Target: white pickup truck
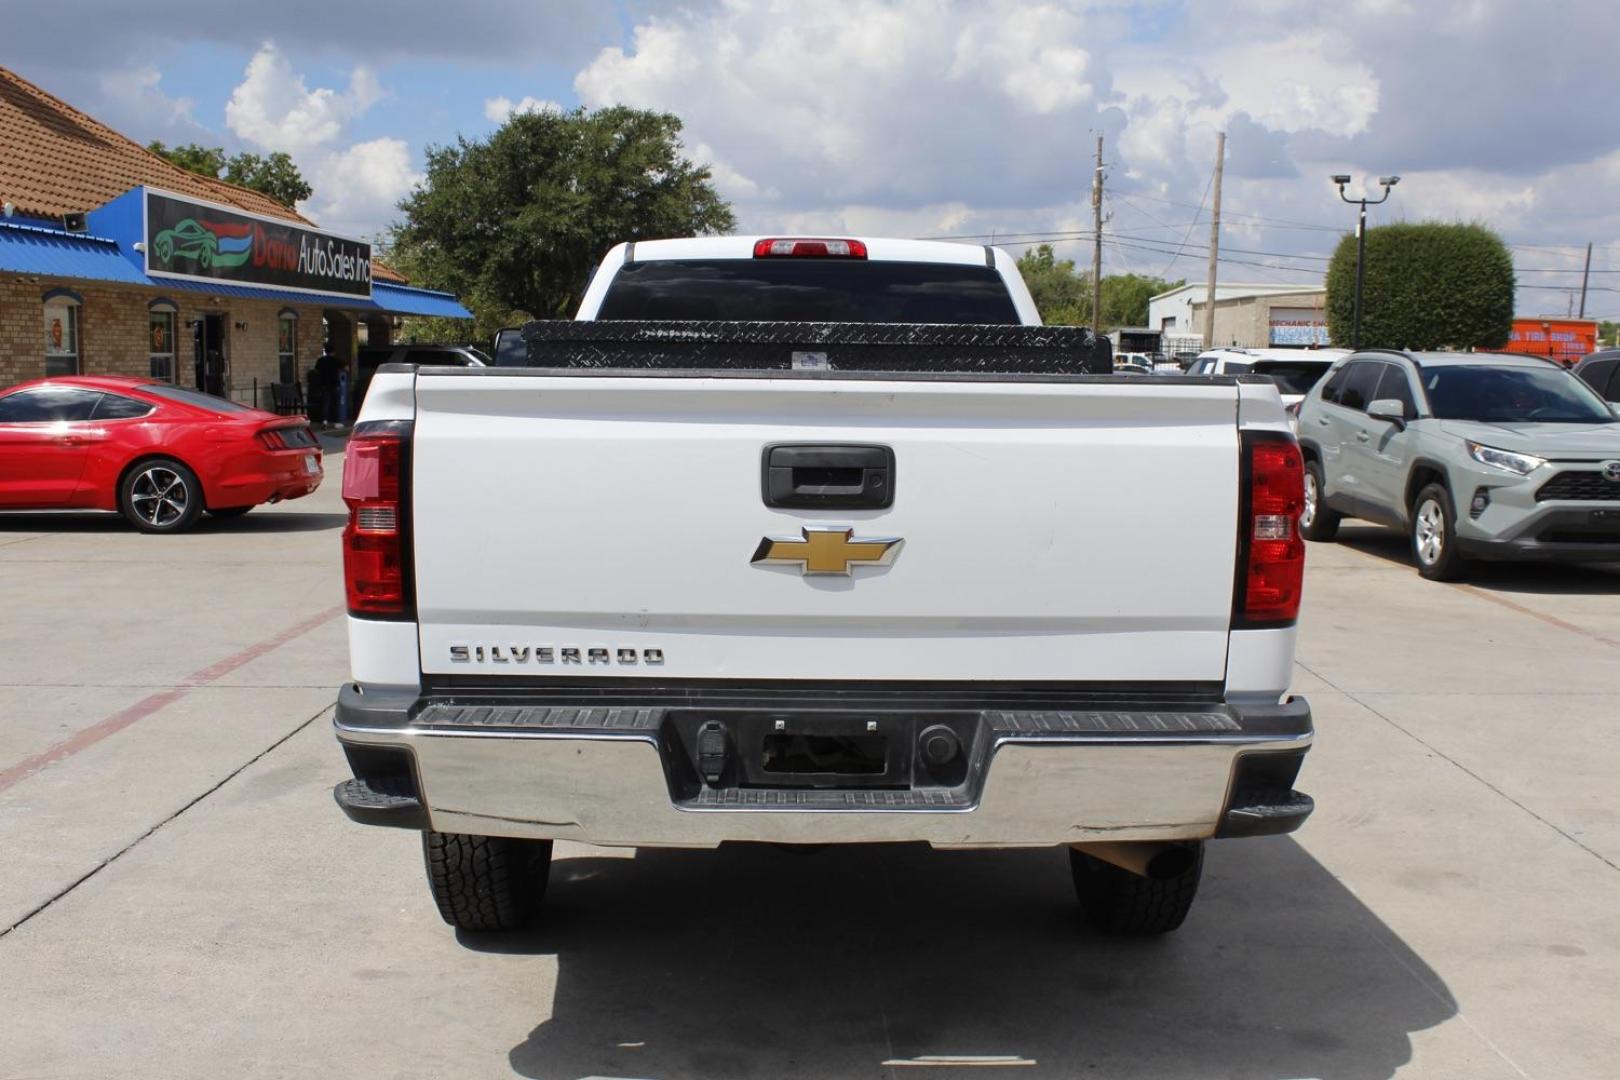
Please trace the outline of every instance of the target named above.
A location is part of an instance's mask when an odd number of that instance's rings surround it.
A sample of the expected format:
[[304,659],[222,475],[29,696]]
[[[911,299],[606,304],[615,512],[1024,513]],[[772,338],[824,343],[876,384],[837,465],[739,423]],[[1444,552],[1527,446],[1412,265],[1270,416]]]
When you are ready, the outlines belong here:
[[1307,702],[1288,695],[1303,571],[1301,456],[1269,379],[1112,376],[1107,346],[1082,328],[1044,327],[1010,256],[994,248],[922,241],[728,237],[631,243],[611,250],[590,283],[576,321],[530,323],[526,367],[378,369],[347,450],[342,491],[351,513],[344,537],[352,680],[340,690],[334,726],[353,774],[334,794],[354,821],[422,830],[430,888],[446,922],[470,930],[509,929],[529,919],[544,888],[553,841],[704,849],[730,840],[817,845],[921,840],[940,848],[1066,847],[1083,914],[1102,931],[1152,935],[1179,927],[1197,890],[1206,839],[1289,832],[1313,807],[1293,784],[1313,735]]

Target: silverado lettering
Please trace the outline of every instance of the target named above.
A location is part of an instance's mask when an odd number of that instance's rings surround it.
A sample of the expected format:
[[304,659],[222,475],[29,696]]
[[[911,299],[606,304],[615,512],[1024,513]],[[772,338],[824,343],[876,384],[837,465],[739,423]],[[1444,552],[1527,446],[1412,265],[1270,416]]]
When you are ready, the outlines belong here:
[[454,644],[449,646],[449,659],[455,663],[526,663],[552,664],[560,653],[565,661],[580,662],[582,658],[591,663],[646,664],[660,664],[664,662],[664,651],[660,648],[608,647],[604,646],[582,647],[578,646]]

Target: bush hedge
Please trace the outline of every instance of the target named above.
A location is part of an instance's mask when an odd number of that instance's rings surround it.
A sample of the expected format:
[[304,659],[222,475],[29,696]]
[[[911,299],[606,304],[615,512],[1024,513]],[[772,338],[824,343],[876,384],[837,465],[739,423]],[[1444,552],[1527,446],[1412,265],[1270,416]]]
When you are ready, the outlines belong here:
[[[1500,349],[1508,340],[1514,308],[1515,281],[1511,255],[1497,233],[1479,224],[1395,223],[1367,229],[1360,346],[1423,349]],[[1335,345],[1351,345],[1356,267],[1356,237],[1352,234],[1342,238],[1328,268],[1326,304],[1330,337]]]

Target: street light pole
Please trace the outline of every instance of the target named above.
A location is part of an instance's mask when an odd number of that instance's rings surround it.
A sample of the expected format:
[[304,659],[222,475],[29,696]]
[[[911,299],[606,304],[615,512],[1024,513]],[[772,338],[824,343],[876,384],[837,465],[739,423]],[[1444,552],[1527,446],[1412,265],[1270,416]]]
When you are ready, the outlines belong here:
[[1391,190],[1400,180],[1399,176],[1380,177],[1379,182],[1383,189],[1383,196],[1375,200],[1366,198],[1352,199],[1345,194],[1345,188],[1352,178],[1348,175],[1338,174],[1330,177],[1337,186],[1341,200],[1348,204],[1358,205],[1356,276],[1353,303],[1353,314],[1351,347],[1357,350],[1360,346],[1360,334],[1364,273],[1365,237],[1368,205],[1381,205],[1389,198]]

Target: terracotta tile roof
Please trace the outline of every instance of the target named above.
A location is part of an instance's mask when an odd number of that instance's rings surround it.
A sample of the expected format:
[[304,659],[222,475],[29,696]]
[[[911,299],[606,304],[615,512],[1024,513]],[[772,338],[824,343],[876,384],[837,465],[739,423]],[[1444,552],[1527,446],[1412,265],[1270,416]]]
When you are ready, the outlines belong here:
[[373,280],[389,282],[399,284],[408,284],[408,279],[399,273],[393,270],[380,260],[374,257],[371,266]]
[[[316,227],[313,222],[262,193],[184,170],[0,66],[0,201],[11,201],[22,214],[51,217],[94,209],[138,185],[152,185],[180,194]],[[375,258],[371,268],[374,279],[404,284],[407,279]]]
[[307,219],[258,192],[183,170],[0,66],[0,201],[11,201],[21,213],[48,217],[96,208],[136,186],[144,184],[270,216],[307,223]]

